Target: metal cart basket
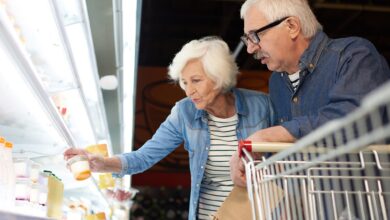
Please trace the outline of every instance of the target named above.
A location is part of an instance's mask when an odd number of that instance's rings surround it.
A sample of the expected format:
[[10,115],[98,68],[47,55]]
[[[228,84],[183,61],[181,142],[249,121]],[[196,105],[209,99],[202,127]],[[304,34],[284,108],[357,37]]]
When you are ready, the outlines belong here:
[[[390,142],[390,82],[368,95],[364,100],[360,108],[343,118],[329,122],[294,144],[270,143],[253,143],[246,141],[240,142],[240,150],[243,154],[242,159],[245,165],[248,194],[251,202],[253,219],[304,219],[308,220],[327,219],[373,219],[388,220],[390,213],[390,145],[386,145]],[[276,152],[281,151],[268,158],[262,156],[257,160],[252,152]]]

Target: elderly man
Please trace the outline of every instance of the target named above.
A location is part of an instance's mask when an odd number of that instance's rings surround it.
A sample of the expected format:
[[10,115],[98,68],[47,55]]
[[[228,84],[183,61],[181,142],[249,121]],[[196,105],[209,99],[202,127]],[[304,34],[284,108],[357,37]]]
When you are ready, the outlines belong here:
[[[270,128],[260,130],[251,135],[247,140],[274,142],[293,142],[330,120],[344,116],[358,107],[362,98],[369,92],[390,78],[390,71],[386,60],[379,54],[374,45],[365,39],[354,37],[331,39],[322,31],[322,27],[311,10],[306,0],[248,0],[242,5],[241,16],[244,21],[244,34],[241,39],[246,44],[248,52],[273,72],[269,81],[270,95],[274,108],[278,125]],[[245,186],[245,179],[244,170],[236,153],[231,160],[231,173],[233,181],[236,185]]]

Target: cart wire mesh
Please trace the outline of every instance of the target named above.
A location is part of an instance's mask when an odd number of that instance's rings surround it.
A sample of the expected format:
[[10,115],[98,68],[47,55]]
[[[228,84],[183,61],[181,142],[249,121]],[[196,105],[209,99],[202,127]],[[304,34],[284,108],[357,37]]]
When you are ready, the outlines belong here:
[[[294,144],[277,146],[273,143],[253,143],[246,141],[240,143],[246,172],[248,195],[251,203],[253,219],[308,219],[312,220],[345,219],[379,219],[388,220],[390,212],[390,144],[390,125],[389,121],[390,111],[390,82],[389,82],[367,95],[359,108],[343,118],[331,121],[306,136]],[[252,152],[270,152],[272,148],[276,150],[271,152],[281,151],[268,158],[262,157],[258,160],[254,159]]]

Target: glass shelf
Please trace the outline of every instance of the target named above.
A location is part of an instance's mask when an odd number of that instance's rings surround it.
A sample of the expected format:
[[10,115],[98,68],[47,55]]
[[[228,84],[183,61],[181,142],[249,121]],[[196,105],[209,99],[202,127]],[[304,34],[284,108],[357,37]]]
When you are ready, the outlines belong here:
[[[13,0],[0,3],[0,59],[2,63],[0,70],[0,135],[13,142],[15,155],[23,155],[41,164],[44,169],[49,169],[64,182],[65,190],[65,196],[75,193],[89,199],[96,199],[95,204],[103,211],[107,210],[108,204],[98,188],[93,177],[85,181],[76,181],[67,169],[61,153],[69,146],[83,147],[105,141],[111,149],[104,107],[98,85],[97,69],[88,26],[88,21],[85,17],[85,4],[78,1],[40,0],[29,1]],[[76,11],[60,13],[58,8],[70,4],[67,9]]]

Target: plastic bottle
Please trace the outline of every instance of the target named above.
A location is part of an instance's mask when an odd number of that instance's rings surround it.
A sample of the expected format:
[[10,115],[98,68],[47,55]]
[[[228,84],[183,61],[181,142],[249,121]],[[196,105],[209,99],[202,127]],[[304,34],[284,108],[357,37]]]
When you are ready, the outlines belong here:
[[0,137],[0,178],[0,209],[1,209],[5,206],[6,198],[7,177],[6,176],[6,165],[4,159],[5,161],[5,139],[2,137]]
[[4,163],[6,167],[5,173],[6,177],[6,189],[7,191],[5,195],[6,207],[10,209],[13,209],[15,205],[15,185],[16,181],[14,169],[12,154],[13,144],[10,142],[6,141],[4,144],[5,148],[4,149]]

